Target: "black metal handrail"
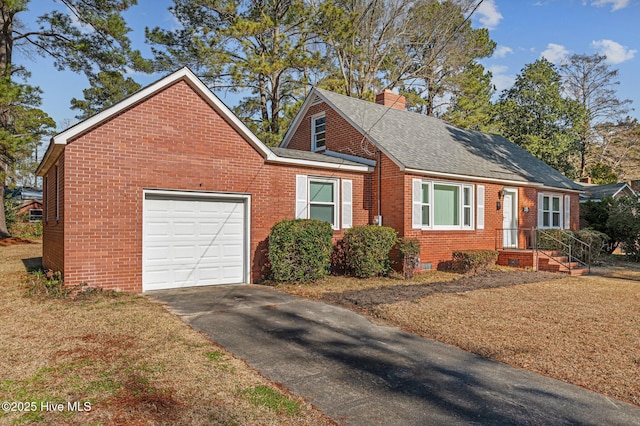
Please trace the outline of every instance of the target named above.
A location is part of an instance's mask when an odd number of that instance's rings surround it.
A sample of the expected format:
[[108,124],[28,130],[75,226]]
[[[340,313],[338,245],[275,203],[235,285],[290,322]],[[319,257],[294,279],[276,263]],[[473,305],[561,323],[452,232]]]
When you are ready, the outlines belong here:
[[[569,232],[562,230],[545,230],[536,228],[535,249],[537,255],[541,254],[547,257],[552,261],[557,263],[565,267],[571,272],[573,263],[577,263],[583,267],[586,267],[590,273],[591,257],[591,248],[589,244],[577,238]],[[548,248],[548,250],[560,251],[561,257],[567,257],[567,262],[565,263],[559,260],[558,257],[545,252]],[[544,247],[539,243],[544,239],[547,241],[551,240],[554,244],[550,247]],[[559,234],[561,238],[556,237],[554,233]],[[566,238],[569,242],[562,241]]]

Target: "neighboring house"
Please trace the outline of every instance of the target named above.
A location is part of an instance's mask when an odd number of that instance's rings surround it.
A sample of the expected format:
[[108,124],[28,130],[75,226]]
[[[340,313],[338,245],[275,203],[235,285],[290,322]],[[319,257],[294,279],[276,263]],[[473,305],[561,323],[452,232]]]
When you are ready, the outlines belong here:
[[366,189],[371,186],[372,166],[315,153],[267,148],[190,70],[184,68],[141,90],[117,104],[53,137],[37,172],[44,179],[43,267],[63,271],[66,285],[84,284],[134,292],[165,288],[230,283],[248,283],[258,281],[265,272],[267,239],[272,226],[281,219],[294,217],[296,209],[307,211],[331,221],[338,240],[348,226],[369,222],[371,208]]
[[26,222],[37,222],[41,221],[43,213],[42,192],[41,190],[26,187],[10,190],[5,187],[5,197],[8,199],[14,200],[19,206],[16,214],[21,217],[24,217]]
[[583,184],[585,191],[581,198],[581,202],[591,201],[596,202],[601,202],[606,197],[611,197],[615,199],[625,196],[637,196],[637,194],[628,183],[623,182],[617,183],[599,185],[587,184]]
[[378,222],[394,228],[400,236],[419,238],[423,268],[437,267],[438,263],[451,259],[452,249],[526,247],[520,232],[527,228],[576,228],[578,224],[578,195],[582,188],[504,138],[458,129],[439,120],[386,106],[400,106],[404,99],[387,92],[380,96],[382,106],[314,88],[279,148],[268,148],[186,67],[145,88],[117,104],[53,137],[37,172],[44,184],[43,263],[46,268],[63,271],[66,285],[81,284],[135,292],[175,287],[259,281],[267,271],[267,240],[271,227],[283,218],[318,218],[332,223],[335,241],[341,239],[347,227]]
[[386,91],[378,95],[373,103],[319,89],[312,89],[280,147],[324,154],[375,165],[373,183],[369,190],[376,222],[393,227],[402,237],[414,237],[420,240],[422,269],[436,268],[440,262],[451,259],[453,249],[526,248],[530,241],[530,229],[537,228],[577,229],[579,225],[579,195],[583,188],[523,149],[502,137],[457,128],[439,119],[405,111],[405,98]]
[[32,199],[34,200],[26,200],[21,204],[17,214],[25,217],[26,221],[31,222],[41,222],[43,215],[43,204],[42,200]]

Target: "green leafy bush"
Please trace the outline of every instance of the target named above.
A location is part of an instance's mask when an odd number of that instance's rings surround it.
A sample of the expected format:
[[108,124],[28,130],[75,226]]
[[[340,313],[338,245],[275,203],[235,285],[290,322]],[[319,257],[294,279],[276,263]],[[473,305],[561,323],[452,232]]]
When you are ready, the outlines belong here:
[[272,228],[269,238],[268,256],[271,264],[272,278],[277,281],[292,281],[309,282],[317,280],[327,275],[329,270],[329,259],[332,252],[332,241],[333,231],[329,223],[313,219],[286,219],[276,223]]
[[27,279],[27,296],[35,296],[59,298],[67,298],[71,294],[73,289],[64,285],[64,280],[60,271],[46,270],[39,269],[32,272]]
[[20,203],[13,199],[3,199],[3,204],[5,211],[5,216],[6,224],[9,229],[12,225],[20,220],[18,213],[17,213],[20,207]]
[[453,252],[453,265],[456,270],[462,273],[469,273],[473,274],[485,272],[491,267],[495,265],[499,255],[498,251],[492,250],[459,250]]
[[344,239],[345,260],[347,271],[355,276],[363,278],[389,274],[390,269],[390,264],[389,253],[397,240],[396,231],[392,228],[373,225],[363,225],[351,228],[345,232]]
[[11,224],[9,228],[9,232],[12,236],[22,238],[37,238],[42,237],[42,222],[29,222],[19,221]]
[[625,196],[617,199],[613,202],[609,210],[609,215],[607,220],[608,234],[611,238],[620,242],[620,246],[625,253],[628,259],[636,262],[640,261],[640,199],[636,197]]
[[[586,228],[575,232],[568,230],[546,230],[539,235],[538,248],[542,250],[554,250],[561,251],[566,255],[570,247],[572,257],[580,260],[586,263],[590,260],[593,262],[599,262],[604,254],[608,252],[610,237],[606,234],[590,228]],[[587,248],[577,242],[576,239],[581,241],[590,245],[591,249],[590,258],[587,252]]]
[[411,279],[414,275],[415,268],[419,267],[420,244],[417,238],[401,238],[398,243],[398,251],[400,260],[403,266],[403,272],[405,279]]
[[[609,243],[610,237],[606,234],[589,228],[585,228],[573,233],[576,238],[590,245],[591,251],[591,262],[597,263],[601,261],[604,254],[608,252]],[[583,248],[580,244],[576,246],[574,246],[576,251],[575,255],[581,258],[585,258],[582,252]]]

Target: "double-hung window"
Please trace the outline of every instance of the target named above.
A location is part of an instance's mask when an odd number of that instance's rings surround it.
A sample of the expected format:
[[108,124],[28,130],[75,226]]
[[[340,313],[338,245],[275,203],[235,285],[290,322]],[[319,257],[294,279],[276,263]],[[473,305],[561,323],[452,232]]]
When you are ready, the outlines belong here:
[[325,177],[321,177],[302,175],[296,175],[296,207],[295,218],[304,219],[308,218],[321,220],[330,223],[334,231],[341,228],[350,228],[352,225],[353,208],[352,203],[352,190],[353,186],[351,180]]
[[[538,200],[538,210],[539,214],[538,225],[541,228],[566,228],[569,226],[570,218],[569,211],[570,205],[569,196],[564,196],[564,207],[563,204],[563,197],[559,194],[548,194],[540,193]],[[563,206],[564,208],[564,224],[563,221]]]
[[312,116],[311,121],[312,143],[312,150],[315,151],[322,150],[326,148],[326,117],[324,113],[320,113]]
[[456,183],[425,181],[418,179],[413,180],[413,227],[427,229],[473,229],[474,211],[473,207],[474,197],[473,185],[469,185]]
[[309,190],[308,194],[309,204],[309,218],[316,219],[328,222],[334,227],[336,227],[337,221],[337,180],[330,180],[310,178],[308,181]]

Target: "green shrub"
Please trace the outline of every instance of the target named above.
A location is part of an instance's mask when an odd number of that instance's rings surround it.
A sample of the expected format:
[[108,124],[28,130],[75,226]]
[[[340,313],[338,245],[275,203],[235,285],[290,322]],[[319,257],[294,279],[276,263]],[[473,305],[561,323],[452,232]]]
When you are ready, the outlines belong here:
[[401,238],[398,243],[398,247],[399,259],[402,263],[403,267],[403,272],[405,279],[410,279],[413,277],[415,268],[419,267],[420,244],[417,238]]
[[47,271],[39,269],[32,272],[27,279],[27,296],[34,296],[60,298],[66,298],[70,296],[73,289],[65,286],[61,271],[45,270]]
[[390,269],[390,264],[389,253],[396,242],[397,238],[396,231],[392,228],[373,225],[364,225],[351,228],[345,232],[344,239],[345,260],[347,271],[355,276],[363,278],[389,274]]
[[332,249],[332,241],[333,231],[329,223],[313,219],[286,219],[276,223],[272,228],[269,238],[268,256],[271,264],[272,278],[277,281],[292,281],[311,282],[326,276],[329,270],[329,260]]
[[[589,228],[585,228],[574,233],[576,238],[590,245],[591,249],[591,260],[593,263],[597,263],[601,261],[604,254],[608,252],[609,241],[610,239],[607,234]],[[575,246],[576,256],[584,258],[582,251],[583,247],[580,245]]]
[[42,222],[28,222],[20,221],[12,223],[9,228],[9,232],[12,236],[22,238],[37,238],[42,237]]
[[540,236],[538,243],[538,248],[542,250],[558,250],[566,253],[570,246],[572,257],[577,258],[585,262],[589,261],[585,246],[578,243],[575,239],[585,242],[591,246],[591,262],[599,262],[604,254],[608,252],[610,237],[606,234],[590,228],[586,228],[575,232],[568,230],[545,230]]
[[498,251],[492,250],[458,250],[453,252],[453,264],[456,270],[462,273],[469,273],[473,274],[485,272],[496,263],[499,254]]
[[567,232],[572,232],[570,231],[563,231],[556,229],[547,229],[543,232],[539,233],[538,245],[538,249],[543,250],[563,250],[563,244],[569,244],[570,239],[564,234]]
[[14,223],[19,222],[21,218],[19,217],[18,213],[17,213],[20,207],[20,203],[16,200],[12,199],[4,199],[3,202],[3,206],[5,210],[5,218],[7,227],[10,228]]

